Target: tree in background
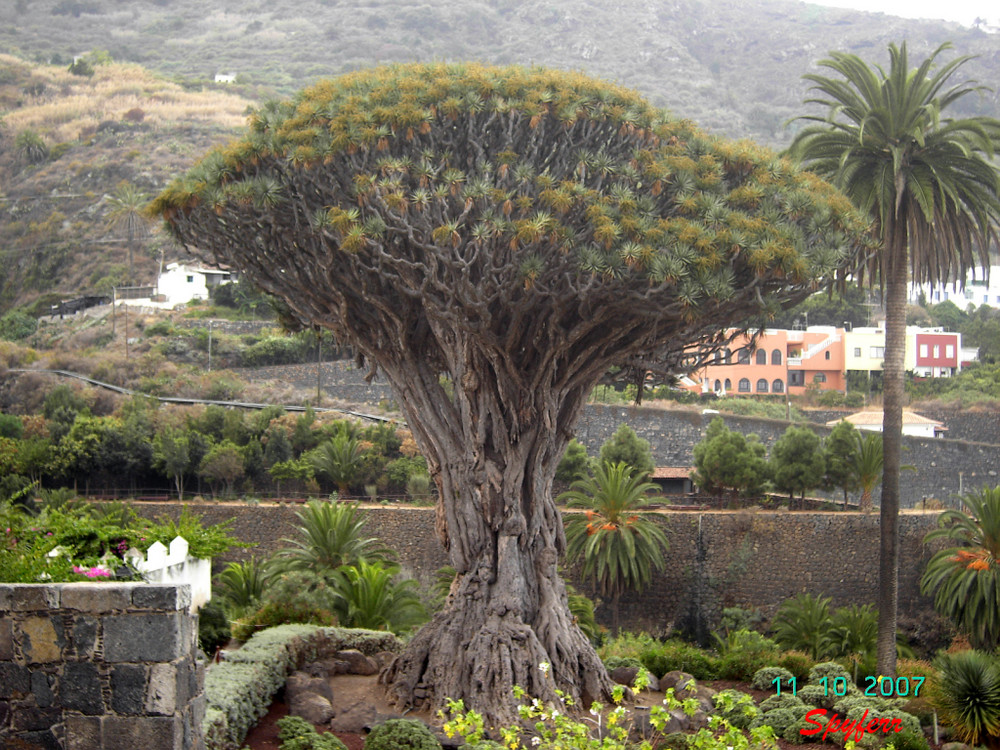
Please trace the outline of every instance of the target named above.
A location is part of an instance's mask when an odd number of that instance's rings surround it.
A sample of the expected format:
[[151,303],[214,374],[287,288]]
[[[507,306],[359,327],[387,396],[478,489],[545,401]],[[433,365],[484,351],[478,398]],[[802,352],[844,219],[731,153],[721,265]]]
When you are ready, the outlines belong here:
[[970,267],[989,267],[989,246],[997,242],[997,227],[1000,222],[1000,178],[993,157],[1000,140],[1000,121],[986,117],[950,119],[947,110],[980,88],[968,81],[952,84],[951,78],[970,58],[961,56],[935,68],[938,56],[951,45],[942,45],[916,68],[910,69],[906,44],[889,46],[890,70],[870,66],[855,55],[836,52],[819,63],[835,75],[806,74],[818,96],[807,101],[827,108],[826,114],[802,116],[813,123],[799,131],[788,151],[822,176],[831,178],[873,222],[873,233],[881,244],[858,279],[877,280],[885,291],[886,323],[883,412],[884,464],[880,526],[879,638],[878,673],[895,677],[895,641],[898,589],[898,522],[904,386],[905,313],[908,284],[956,282],[963,285]]
[[1000,487],[985,487],[961,498],[966,511],[951,509],[944,511],[938,519],[938,528],[925,535],[925,542],[942,539],[955,545],[936,552],[929,562],[921,580],[921,593],[934,596],[934,607],[942,615],[951,619],[959,629],[967,633],[973,647],[992,652],[1000,643],[1000,525]]
[[788,493],[790,506],[796,492],[804,504],[804,496],[806,491],[820,486],[824,482],[825,464],[824,455],[819,437],[810,428],[791,425],[773,445],[769,461],[771,476],[776,489]]
[[565,452],[556,469],[554,478],[559,481],[571,483],[575,481],[584,479],[589,476],[591,461],[586,449],[575,437],[568,444]]
[[[566,543],[551,493],[552,478],[589,394],[611,368],[636,384],[649,372],[676,372],[694,344],[723,347],[729,326],[776,312],[830,281],[852,264],[862,228],[848,202],[819,180],[753,145],[721,143],[663,115],[632,92],[577,74],[462,64],[386,66],[319,83],[288,103],[267,105],[255,113],[243,140],[211,153],[153,202],[178,239],[241,269],[263,290],[281,296],[304,323],[330,328],[390,382],[439,491],[439,532],[459,577],[446,606],[413,639],[383,677],[396,705],[413,706],[415,686],[426,683],[430,705],[443,708],[445,698],[462,699],[493,722],[516,719],[513,684],[544,700],[555,700],[557,687],[574,699],[608,697],[612,684],[592,645],[573,624],[557,565]],[[553,681],[538,671],[540,662],[550,663]]]
[[860,431],[855,435],[856,445],[852,467],[852,472],[855,482],[861,491],[859,503],[860,510],[867,513],[872,510],[874,491],[882,478],[884,466],[883,441],[881,434],[867,432],[862,435]]
[[223,494],[227,497],[232,495],[234,483],[244,475],[244,458],[238,446],[227,440],[211,446],[199,465],[198,471],[199,475],[216,484],[221,483],[223,487]]
[[609,465],[621,462],[630,467],[644,479],[652,473],[655,467],[649,442],[639,437],[629,425],[622,423],[616,430],[612,437],[600,447],[600,462]]
[[133,261],[134,251],[137,242],[148,236],[148,219],[145,212],[149,199],[148,195],[138,189],[130,183],[121,183],[109,199],[110,210],[108,216],[110,226],[115,231],[124,233],[128,254],[128,284],[134,284]]
[[644,481],[645,475],[623,462],[612,464],[602,462],[594,471],[594,476],[574,482],[571,489],[559,497],[571,508],[585,508],[584,514],[573,514],[566,523],[567,557],[571,562],[582,561],[584,577],[590,577],[602,596],[611,596],[613,636],[619,633],[620,596],[627,590],[641,591],[650,580],[653,569],[662,570],[668,543],[663,530],[652,520],[636,513],[649,503],[649,493],[658,491],[657,485]]
[[704,491],[720,497],[724,492],[729,491],[753,498],[761,494],[769,477],[769,469],[765,456],[765,449],[756,435],[745,436],[738,432],[729,430],[721,417],[715,417],[710,424],[703,439],[693,448],[693,457],[696,471],[691,479]]
[[327,477],[336,485],[341,496],[346,497],[349,493],[350,485],[357,480],[361,466],[361,458],[362,452],[358,440],[345,434],[341,433],[322,443],[311,453],[309,457],[316,474]]
[[823,449],[825,461],[825,474],[823,486],[830,489],[837,488],[843,490],[844,508],[846,510],[850,492],[859,488],[857,471],[855,470],[858,450],[858,430],[850,423],[843,419],[837,423],[823,442]]

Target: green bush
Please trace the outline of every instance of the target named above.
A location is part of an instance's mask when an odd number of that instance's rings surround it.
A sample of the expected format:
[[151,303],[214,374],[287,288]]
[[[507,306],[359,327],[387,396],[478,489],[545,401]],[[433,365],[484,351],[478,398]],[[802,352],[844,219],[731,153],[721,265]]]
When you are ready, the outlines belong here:
[[755,706],[751,695],[732,689],[728,689],[717,692],[713,699],[717,707],[715,714],[739,729],[748,729],[751,723],[760,713],[760,709]]
[[778,658],[777,665],[787,670],[799,680],[804,683],[808,678],[809,672],[815,664],[814,660],[805,653],[798,651],[786,651]]
[[219,647],[226,646],[231,636],[230,627],[224,607],[217,600],[212,600],[199,610],[199,647],[209,656],[213,655]]
[[423,722],[407,719],[392,719],[373,728],[366,738],[364,744],[364,750],[441,750],[441,744]]
[[836,679],[842,677],[847,681],[848,691],[855,692],[857,688],[853,681],[852,676],[844,666],[836,662],[830,661],[816,664],[809,672],[808,680],[810,685],[814,685],[822,687],[820,680],[826,678],[826,687],[832,695]]
[[790,691],[792,687],[793,674],[788,670],[782,667],[776,666],[771,666],[760,669],[754,673],[751,683],[753,687],[759,690],[770,690],[778,688],[774,680],[780,680],[780,687]]
[[861,392],[853,391],[846,394],[843,401],[843,406],[850,408],[859,408],[864,406],[865,397]]
[[779,651],[777,644],[756,631],[748,630],[739,630],[729,634],[726,640],[719,645],[723,652],[717,668],[717,673],[722,679],[749,680],[758,671],[774,663]]
[[689,746],[689,736],[683,732],[673,732],[665,735],[661,741],[661,747],[670,750],[688,750]]
[[779,695],[775,694],[761,702],[759,706],[760,710],[765,713],[775,710],[783,709],[790,710],[805,704],[801,698],[790,693],[787,693]]
[[294,624],[310,624],[320,626],[335,625],[336,618],[329,610],[318,608],[307,602],[267,602],[254,613],[234,622],[232,626],[232,637],[240,641],[245,641],[256,632],[281,625]]
[[641,662],[636,658],[632,657],[621,657],[613,656],[604,661],[605,667],[609,671],[622,667],[635,668],[642,668],[643,666]]
[[347,750],[346,745],[333,734],[327,733],[319,734],[312,724],[297,716],[287,716],[278,720],[279,738],[283,741],[280,750]]
[[823,686],[810,684],[798,689],[797,695],[805,704],[831,709],[836,698],[831,691],[825,690]]
[[776,709],[768,712],[763,713],[754,719],[750,724],[750,728],[752,729],[762,726],[768,726],[772,727],[776,735],[781,736],[789,726],[798,721],[798,717],[789,709]]
[[699,680],[708,680],[715,679],[718,672],[718,662],[707,653],[696,647],[678,639],[670,639],[658,645],[640,652],[639,659],[649,672],[658,678],[671,671],[680,670],[688,673]]

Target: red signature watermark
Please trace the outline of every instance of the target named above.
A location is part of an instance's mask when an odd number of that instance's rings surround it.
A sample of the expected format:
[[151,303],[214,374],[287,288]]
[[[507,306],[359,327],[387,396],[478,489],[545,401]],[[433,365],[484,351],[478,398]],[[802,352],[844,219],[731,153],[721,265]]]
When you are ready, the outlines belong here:
[[871,733],[892,731],[896,733],[901,732],[903,728],[900,718],[874,718],[867,721],[869,710],[865,709],[864,714],[858,719],[850,721],[846,718],[840,718],[835,715],[824,725],[814,717],[826,717],[827,713],[825,709],[818,708],[809,711],[804,718],[807,723],[814,725],[814,729],[800,729],[801,735],[812,736],[822,732],[822,741],[830,734],[843,733],[845,741],[852,738],[859,742],[866,732]]

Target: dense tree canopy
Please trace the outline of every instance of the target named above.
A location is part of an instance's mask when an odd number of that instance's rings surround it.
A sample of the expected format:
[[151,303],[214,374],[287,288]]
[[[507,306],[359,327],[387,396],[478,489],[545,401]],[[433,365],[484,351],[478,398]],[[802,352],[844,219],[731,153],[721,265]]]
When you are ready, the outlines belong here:
[[386,374],[439,488],[439,530],[458,574],[446,605],[385,675],[399,704],[461,698],[495,721],[513,717],[509,688],[515,683],[546,699],[555,695],[536,665],[551,663],[556,685],[583,700],[605,696],[611,685],[591,646],[572,624],[556,565],[566,540],[551,494],[552,478],[588,393],[613,365],[638,378],[646,371],[676,369],[698,341],[718,344],[728,326],[774,315],[851,265],[862,226],[846,200],[818,179],[750,143],[730,144],[702,135],[690,123],[670,120],[632,92],[573,73],[454,64],[383,67],[319,83],[288,103],[268,105],[253,115],[245,138],[211,154],[153,202],[180,240],[244,270],[260,287],[283,298],[303,321],[331,329]]

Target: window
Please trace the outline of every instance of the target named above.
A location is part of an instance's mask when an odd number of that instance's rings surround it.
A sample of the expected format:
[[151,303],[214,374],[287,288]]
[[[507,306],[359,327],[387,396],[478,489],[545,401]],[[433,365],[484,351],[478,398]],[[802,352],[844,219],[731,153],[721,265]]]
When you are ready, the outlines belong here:
[[928,355],[928,344],[920,344],[919,349],[919,356],[922,358],[926,358]]
[[780,379],[775,379],[772,384],[772,391],[775,393],[784,393],[784,382]]
[[884,346],[871,346],[870,349],[870,357],[877,359],[884,359]]
[[782,354],[780,350],[776,349],[771,352],[771,365],[782,365]]
[[854,350],[854,357],[860,358],[862,355],[862,348],[860,347],[855,347]]
[[732,361],[732,352],[730,349],[726,349],[724,353],[724,364],[729,365]]
[[194,282],[194,278],[193,275],[187,275],[186,278],[187,283],[192,283]]
[[738,363],[742,365],[749,365],[751,361],[751,354],[748,348],[741,348],[738,353]]
[[936,359],[940,358],[940,346],[938,345],[934,345],[933,348],[933,358]]
[[713,362],[717,365],[722,364],[722,352],[718,350],[714,352]]
[[945,346],[946,357],[950,359],[954,357],[954,345],[949,344]]
[[751,384],[749,378],[741,378],[738,384],[738,391],[742,393],[749,393],[751,390]]
[[716,378],[714,385],[714,391],[716,392],[720,392],[722,387],[721,381],[717,379]]
[[756,364],[761,365],[767,365],[767,355],[766,351],[762,350],[757,350],[756,355]]
[[768,381],[765,379],[758,379],[756,387],[757,392],[762,393],[767,393],[769,390]]
[[724,386],[726,391],[728,392],[732,390],[732,384],[731,380],[727,378],[725,381]]
[[794,386],[799,387],[804,386],[804,373],[801,371],[790,371],[788,374],[789,379],[787,384],[791,387]]
[[818,383],[823,383],[827,382],[826,374],[822,373],[816,373],[813,378],[813,382]]
[[826,351],[825,354],[825,360],[830,360],[831,358],[831,353],[830,351]]

